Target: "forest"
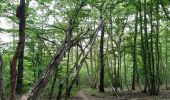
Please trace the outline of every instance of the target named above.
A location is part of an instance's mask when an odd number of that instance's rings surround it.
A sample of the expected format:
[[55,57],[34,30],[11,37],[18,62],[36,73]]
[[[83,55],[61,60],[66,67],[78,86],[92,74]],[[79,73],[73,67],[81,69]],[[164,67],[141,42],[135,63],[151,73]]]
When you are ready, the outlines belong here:
[[170,55],[168,52],[170,49],[170,0],[0,0],[0,100],[166,100],[170,100]]

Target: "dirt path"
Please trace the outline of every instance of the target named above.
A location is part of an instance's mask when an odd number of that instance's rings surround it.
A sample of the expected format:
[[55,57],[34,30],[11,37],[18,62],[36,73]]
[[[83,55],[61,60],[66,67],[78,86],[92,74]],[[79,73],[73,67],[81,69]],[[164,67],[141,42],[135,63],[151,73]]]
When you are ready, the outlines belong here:
[[73,98],[69,100],[170,100],[170,96],[169,93],[170,95],[170,90],[162,90],[158,96],[151,96],[147,93],[142,93],[139,91],[126,91],[119,93],[120,98],[118,98],[115,94],[114,96],[112,95],[107,94],[109,95],[93,95],[87,94],[82,90],[80,90],[77,94],[76,98],[73,99]]
[[83,99],[81,100],[91,100],[82,92],[84,91],[79,91],[77,96],[81,98]]

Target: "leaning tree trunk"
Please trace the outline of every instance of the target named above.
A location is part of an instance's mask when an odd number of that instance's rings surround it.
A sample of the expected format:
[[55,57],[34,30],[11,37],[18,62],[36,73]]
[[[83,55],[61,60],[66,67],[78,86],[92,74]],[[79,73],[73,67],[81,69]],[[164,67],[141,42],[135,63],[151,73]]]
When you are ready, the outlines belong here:
[[[91,38],[88,44],[87,44],[82,52],[83,52],[85,53],[83,58],[81,60],[79,64],[78,62],[78,69],[75,76],[71,82],[69,86],[67,92],[68,90],[68,95],[70,95],[72,89],[74,84],[75,84],[77,78],[82,67],[85,61],[87,66],[86,58],[87,60],[87,57],[89,54],[91,50],[93,45],[94,45],[94,43],[97,38],[97,34],[98,32],[101,28],[102,26],[103,28],[104,21],[102,18],[101,22],[98,27],[95,31],[94,33],[96,34],[94,35],[92,40]],[[84,52],[87,47],[88,47],[89,44],[90,46],[87,52],[86,53]],[[78,61],[80,59],[79,57]]]
[[69,24],[66,32],[66,36],[65,41],[59,50],[57,51],[56,52],[53,57],[50,61],[51,62],[47,65],[47,69],[44,71],[39,79],[39,80],[35,85],[34,87],[30,89],[30,90],[26,96],[21,97],[21,100],[35,100],[44,89],[46,86],[50,77],[53,73],[54,71],[58,69],[58,67],[64,56],[67,51],[71,49],[70,48],[74,45],[78,43],[76,42],[80,41],[76,38],[77,39],[72,42],[71,40],[72,34],[72,32],[74,28],[75,21],[79,13],[79,12],[81,9],[85,4],[84,0],[83,2],[82,0],[78,8],[75,9],[75,16],[72,16],[72,19],[71,17],[69,21],[68,25]]
[[54,59],[51,59],[50,63],[49,63],[47,68],[44,72],[40,78],[40,79],[32,89],[31,88],[27,95],[22,97],[21,100],[35,100],[38,96],[44,89],[46,85],[47,84],[49,79],[53,72],[54,70],[55,72],[56,68],[57,70],[60,63],[63,58],[65,53],[69,50],[70,46],[69,47],[68,43],[64,43],[64,44],[59,51],[57,51],[53,58]]
[[3,62],[1,54],[0,57],[0,100],[4,100],[3,87],[3,76],[1,75],[3,75],[2,71],[3,67]]
[[15,100],[15,96],[16,80],[16,66],[18,58],[21,53],[23,46],[24,48],[25,38],[25,0],[20,0],[20,5],[18,6],[16,16],[18,17],[19,21],[19,40],[18,45],[14,54],[10,62],[10,100]]

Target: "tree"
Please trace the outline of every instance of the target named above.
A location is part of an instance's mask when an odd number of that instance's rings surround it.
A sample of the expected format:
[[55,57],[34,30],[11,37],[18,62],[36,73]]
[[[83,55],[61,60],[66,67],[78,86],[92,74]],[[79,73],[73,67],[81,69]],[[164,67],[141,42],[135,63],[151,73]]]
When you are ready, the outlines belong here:
[[3,62],[2,55],[0,55],[0,100],[4,100],[4,96],[3,85],[3,71],[2,73],[3,66]]
[[[106,0],[55,0],[25,0],[24,9],[22,8],[20,0],[17,12],[17,17],[15,17],[15,8],[17,7],[17,3],[9,0],[0,0],[0,39],[2,39],[2,43],[0,43],[0,49],[6,50],[3,53],[3,71],[0,70],[0,75],[4,80],[4,84],[0,79],[0,90],[4,90],[4,96],[5,98],[9,87],[10,99],[12,100],[19,97],[28,90],[29,90],[26,95],[22,97],[23,100],[42,99],[66,99],[79,89],[90,87],[94,90],[100,89],[97,92],[104,92],[106,87],[111,88],[112,94],[116,94],[120,91],[125,92],[126,88],[130,91],[130,87],[136,94],[136,91],[147,92],[151,95],[157,95],[163,90],[159,90],[166,84],[166,88],[168,88],[170,78],[168,77],[170,68],[168,67],[170,58],[168,52],[170,46],[168,38],[169,38],[169,19],[168,8],[169,0]],[[7,42],[4,37],[5,34],[12,40]],[[19,37],[18,34],[18,24],[19,26]],[[23,20],[25,15],[27,17]],[[17,46],[16,50],[13,48]],[[8,67],[10,63],[10,70]],[[11,57],[11,62],[9,62]]]
[[58,67],[63,58],[66,53],[67,52],[69,51],[71,47],[76,45],[79,41],[78,39],[80,38],[75,38],[75,40],[73,41],[71,40],[72,36],[72,33],[74,28],[73,26],[75,25],[76,17],[74,16],[78,16],[79,13],[83,6],[85,6],[85,4],[84,0],[82,0],[76,9],[75,13],[76,15],[71,17],[68,22],[68,28],[66,30],[66,35],[65,40],[59,50],[56,50],[56,52],[52,58],[47,66],[47,69],[43,72],[41,77],[40,77],[38,82],[36,83],[34,87],[30,89],[30,90],[26,96],[26,97],[24,96],[21,98],[22,100],[27,99],[29,100],[36,99],[42,91],[43,91],[47,84],[50,77],[54,71],[54,70],[58,69]]
[[24,49],[25,39],[25,0],[20,0],[20,4],[17,9],[16,12],[16,16],[18,17],[19,21],[19,41],[15,52],[10,62],[10,76],[11,74],[10,81],[11,79],[10,87],[11,85],[10,92],[10,100],[15,100],[15,96],[16,82],[16,74],[17,76],[16,71],[16,67],[17,61],[21,53],[21,57],[22,56],[21,52],[22,53]]
[[[103,51],[104,47],[103,49],[104,45],[104,23],[101,29],[100,43],[100,79],[99,90],[100,92],[104,92],[104,52]],[[100,19],[102,20],[103,18],[101,15]]]
[[[133,40],[134,38],[133,43],[133,69],[132,82],[132,90],[135,90],[135,86],[136,76],[136,68],[137,70],[136,66],[137,68],[136,54],[136,44],[137,36],[137,32],[138,18],[138,10],[136,10],[135,21],[135,29],[134,36]],[[137,9],[137,8],[136,7],[136,9]]]

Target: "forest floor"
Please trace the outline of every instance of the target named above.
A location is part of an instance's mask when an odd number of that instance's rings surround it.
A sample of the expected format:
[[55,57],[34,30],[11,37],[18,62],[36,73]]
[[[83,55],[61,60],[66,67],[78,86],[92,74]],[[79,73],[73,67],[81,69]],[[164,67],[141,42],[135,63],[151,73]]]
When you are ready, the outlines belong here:
[[[148,93],[142,93],[141,91],[137,90],[128,90],[130,91],[125,90],[123,91],[119,90],[118,94],[116,95],[113,90],[109,88],[105,88],[105,92],[104,93],[98,92],[98,90],[97,89],[85,88],[80,88],[82,89],[78,89],[77,92],[73,93],[71,97],[68,98],[68,100],[170,100],[170,88],[169,90],[161,89],[159,95],[155,96],[148,95],[150,94]],[[48,96],[42,95],[44,96],[42,96],[38,99],[36,100],[48,100]],[[18,99],[16,100],[20,100],[20,96],[17,96]],[[56,96],[55,98],[54,96],[52,100],[56,100]],[[4,100],[8,100],[7,98]],[[65,100],[64,98],[61,100]]]
[[76,94],[78,95],[69,98],[69,100],[170,100],[170,90],[161,90],[159,95],[157,96],[151,96],[147,93],[143,93],[139,91],[122,91],[118,93],[118,96],[112,93],[109,90],[105,89],[105,93],[100,93],[96,90],[90,90],[84,89],[86,90],[81,90]]

